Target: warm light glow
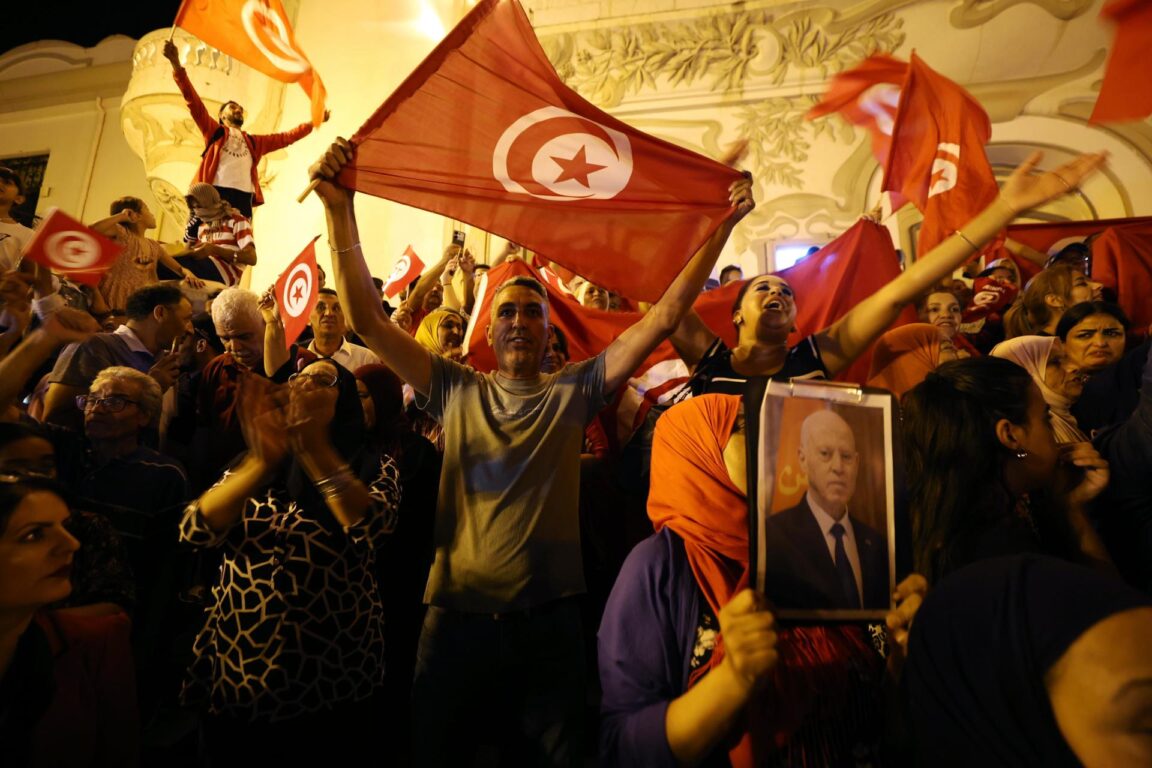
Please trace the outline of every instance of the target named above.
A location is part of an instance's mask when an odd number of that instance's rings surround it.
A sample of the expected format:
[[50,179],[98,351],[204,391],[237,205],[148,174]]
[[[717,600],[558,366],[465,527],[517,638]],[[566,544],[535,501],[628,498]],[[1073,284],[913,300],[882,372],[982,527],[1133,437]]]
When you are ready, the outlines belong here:
[[773,249],[773,270],[778,271],[793,266],[804,258],[810,248],[814,244],[806,243],[780,245]]
[[421,5],[421,11],[419,16],[413,23],[417,30],[423,35],[434,41],[440,41],[445,36],[447,31],[441,19],[430,3],[425,0]]

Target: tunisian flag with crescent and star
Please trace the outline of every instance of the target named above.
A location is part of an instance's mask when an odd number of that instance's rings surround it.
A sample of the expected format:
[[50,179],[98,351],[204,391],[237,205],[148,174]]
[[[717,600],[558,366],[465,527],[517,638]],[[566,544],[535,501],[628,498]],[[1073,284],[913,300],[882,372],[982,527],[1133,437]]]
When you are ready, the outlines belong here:
[[382,287],[383,294],[390,299],[397,295],[422,273],[424,267],[424,263],[409,244],[395,264],[392,272],[387,281]]
[[907,77],[902,89],[883,186],[883,190],[899,192],[920,209],[924,216],[917,244],[917,255],[922,256],[961,227],[995,199],[999,190],[985,151],[991,132],[991,123],[985,110],[965,89],[932,70],[913,51]]
[[320,78],[297,43],[280,0],[183,0],[174,23],[199,39],[270,77],[285,82],[298,82],[308,95],[311,103],[311,118],[314,128],[321,125],[325,111],[326,91]]
[[319,284],[315,251],[316,236],[279,276],[275,284],[274,293],[284,325],[286,346],[290,349],[292,345],[309,323],[310,315],[318,301],[319,291]]
[[1143,119],[1152,113],[1152,79],[1148,74],[1147,57],[1152,45],[1152,3],[1147,0],[1114,0],[1101,8],[1100,17],[1115,23],[1115,35],[1101,88],[1089,123],[1117,122]]
[[515,0],[481,0],[351,138],[356,154],[340,175],[340,182],[350,188],[451,217],[512,240],[589,279],[634,300],[655,301],[697,249],[731,212],[727,189],[741,174],[718,162],[636,130],[587,102],[559,79],[538,42],[526,14]]
[[56,208],[51,208],[37,227],[33,236],[25,248],[23,256],[46,267],[52,272],[74,281],[93,286],[98,285],[104,273],[109,270],[122,250],[119,244],[84,225]]

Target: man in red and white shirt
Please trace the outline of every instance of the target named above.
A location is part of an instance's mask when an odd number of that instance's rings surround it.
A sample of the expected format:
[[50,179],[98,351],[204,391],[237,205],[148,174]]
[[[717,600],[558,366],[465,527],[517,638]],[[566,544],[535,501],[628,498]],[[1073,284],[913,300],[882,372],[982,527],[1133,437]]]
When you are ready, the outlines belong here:
[[[199,182],[193,184],[186,199],[192,214],[200,220],[195,243],[191,245],[187,256],[199,262],[199,272],[196,267],[186,263],[200,278],[217,280],[230,287],[238,284],[245,266],[255,265],[257,258],[250,219],[240,213],[220,197],[218,190],[210,184]],[[203,265],[205,260],[213,266],[218,276],[200,274],[207,269]]]

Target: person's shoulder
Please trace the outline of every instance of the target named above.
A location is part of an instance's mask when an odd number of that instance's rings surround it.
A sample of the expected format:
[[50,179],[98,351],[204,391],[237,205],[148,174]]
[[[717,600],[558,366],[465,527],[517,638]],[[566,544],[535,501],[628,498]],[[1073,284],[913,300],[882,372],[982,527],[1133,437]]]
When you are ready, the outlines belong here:
[[36,615],[36,622],[49,639],[56,655],[68,650],[102,647],[112,642],[128,643],[131,623],[126,614],[119,612],[102,615],[79,615],[69,611],[42,611]]

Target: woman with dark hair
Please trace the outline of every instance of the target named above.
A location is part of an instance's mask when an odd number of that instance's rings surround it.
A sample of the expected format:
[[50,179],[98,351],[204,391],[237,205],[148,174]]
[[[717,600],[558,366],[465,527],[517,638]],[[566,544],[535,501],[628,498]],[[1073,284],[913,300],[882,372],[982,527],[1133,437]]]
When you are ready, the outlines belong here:
[[648,514],[657,532],[637,545],[628,556],[608,600],[599,632],[599,665],[602,690],[601,756],[604,766],[732,765],[737,766],[831,766],[868,764],[877,760],[882,727],[881,685],[885,664],[865,627],[849,624],[777,628],[764,595],[748,589],[749,563],[747,481],[741,397],[705,394],[671,407],[656,424]]
[[383,684],[384,621],[375,574],[375,553],[382,538],[394,528],[399,500],[398,467],[390,457],[365,448],[363,414],[353,375],[330,360],[317,360],[292,376],[286,392],[253,375],[241,378],[238,409],[249,450],[240,461],[184,512],[180,538],[194,546],[223,548],[221,575],[203,629],[196,640],[186,700],[207,703],[204,734],[213,765],[251,765],[262,761],[359,760],[377,741],[371,736],[378,717],[370,703]]
[[962,355],[950,338],[937,326],[926,323],[910,323],[886,332],[878,339],[874,347],[870,372],[867,385],[887,389],[899,398],[907,391],[920,382],[930,372],[942,363],[970,356],[966,351]]
[[129,640],[129,621],[123,614],[87,616],[44,610],[47,606],[67,599],[72,589],[70,577],[79,543],[68,530],[69,509],[58,486],[46,479],[0,473],[0,751],[5,765],[98,766],[135,766],[139,759],[139,723]]
[[1003,319],[1006,339],[1027,335],[1055,335],[1059,321],[1066,309],[1078,303],[1099,299],[1102,291],[1102,284],[1091,280],[1080,270],[1066,264],[1057,264],[1041,271],[1028,282],[1016,303],[1006,310]]
[[691,311],[671,339],[686,363],[695,369],[689,385],[693,396],[706,392],[741,393],[749,376],[770,376],[781,379],[801,377],[831,377],[847,368],[895,321],[901,310],[966,262],[1021,211],[1032,208],[1070,191],[1104,162],[1104,154],[1084,155],[1051,171],[1035,176],[1029,174],[1043,156],[1038,152],[1020,165],[1005,183],[997,199],[954,234],[908,266],[899,276],[829,326],[812,334],[790,349],[786,342],[796,322],[796,298],[790,285],[777,275],[760,275],[746,282],[733,306],[732,319],[737,331],[738,345],[730,349]]
[[1056,332],[1063,342],[1066,356],[1078,364],[1087,375],[1082,393],[1070,410],[1084,433],[1093,434],[1106,427],[1123,422],[1135,411],[1140,399],[1141,375],[1152,344],[1148,339],[1125,352],[1130,322],[1125,312],[1116,304],[1102,300],[1076,304],[1059,321]]
[[1064,313],[1057,324],[1055,334],[1063,343],[1065,357],[1087,374],[1093,374],[1120,360],[1125,350],[1126,334],[1131,324],[1121,306],[1111,302],[1094,300],[1077,303]]
[[1059,446],[1053,436],[1046,403],[1027,372],[1012,362],[990,356],[945,363],[903,397],[903,440],[912,528],[915,570],[931,582],[972,561],[1019,552],[1045,552],[1070,559],[1110,565],[1109,558],[1084,511],[1108,483],[1108,465],[1087,442]]

